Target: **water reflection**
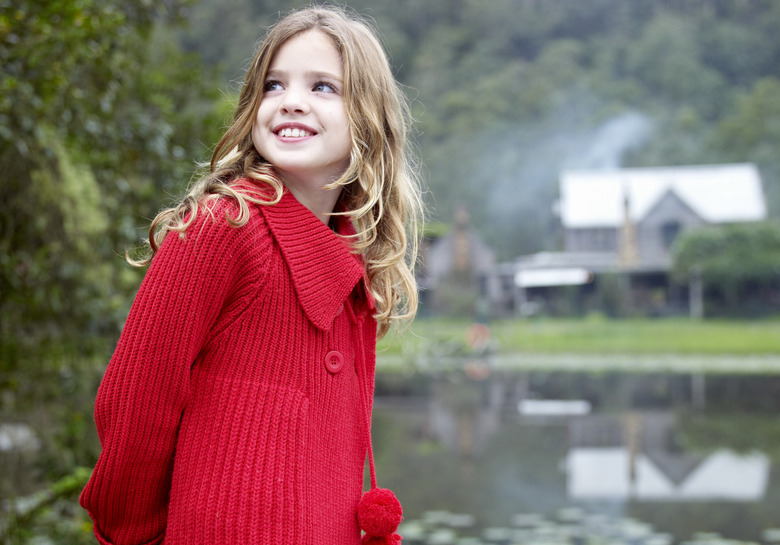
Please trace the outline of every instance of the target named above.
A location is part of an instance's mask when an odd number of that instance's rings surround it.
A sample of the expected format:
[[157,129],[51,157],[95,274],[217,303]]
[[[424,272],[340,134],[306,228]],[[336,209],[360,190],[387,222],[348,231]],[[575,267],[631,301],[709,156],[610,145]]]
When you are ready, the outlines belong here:
[[769,479],[770,460],[764,453],[740,454],[724,448],[708,454],[683,450],[674,445],[675,429],[675,415],[670,412],[641,412],[631,411],[619,418],[609,415],[600,415],[572,420],[569,425],[569,450],[566,458],[567,496],[571,499],[602,499],[606,498],[652,500],[707,500],[758,501],[764,498]]
[[780,526],[780,498],[778,413],[780,377],[558,373],[475,373],[465,370],[413,375],[402,380],[396,375],[378,375],[374,430],[381,484],[395,489],[405,506],[407,520],[423,519],[430,511],[445,510],[474,517],[474,528],[461,530],[459,535],[476,535],[488,528],[511,526],[518,516],[551,516],[563,509],[581,508],[590,513],[620,517],[636,517],[681,542],[700,532],[715,532],[733,539],[761,541],[767,530]]

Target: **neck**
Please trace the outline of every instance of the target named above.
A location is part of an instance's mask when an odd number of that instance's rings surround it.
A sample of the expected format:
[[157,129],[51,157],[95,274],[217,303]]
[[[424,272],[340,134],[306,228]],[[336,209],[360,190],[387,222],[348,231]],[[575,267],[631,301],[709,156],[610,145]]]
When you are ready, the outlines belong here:
[[341,192],[341,187],[334,189],[326,190],[322,188],[312,189],[285,181],[286,188],[294,195],[297,200],[314,214],[319,219],[326,225],[329,223],[331,216]]

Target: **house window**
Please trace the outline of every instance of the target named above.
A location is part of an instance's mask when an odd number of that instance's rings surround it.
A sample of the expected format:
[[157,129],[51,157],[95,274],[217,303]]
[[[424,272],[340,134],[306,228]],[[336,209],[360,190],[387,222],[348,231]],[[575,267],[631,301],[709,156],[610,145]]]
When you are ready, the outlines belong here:
[[589,231],[586,239],[586,243],[581,245],[582,250],[597,251],[608,251],[612,249],[611,246],[610,233],[608,229],[602,228],[594,228]]
[[594,250],[604,250],[607,245],[606,234],[604,229],[599,228],[594,230],[594,234],[593,238],[594,244]]
[[664,223],[661,227],[661,234],[663,242],[665,248],[669,249],[679,234],[681,229],[680,223],[676,221],[670,221]]

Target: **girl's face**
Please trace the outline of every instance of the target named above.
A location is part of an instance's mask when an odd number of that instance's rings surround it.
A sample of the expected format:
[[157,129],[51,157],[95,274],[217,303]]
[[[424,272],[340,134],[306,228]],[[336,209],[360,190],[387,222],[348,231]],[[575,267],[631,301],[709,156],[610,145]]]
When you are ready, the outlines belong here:
[[351,143],[349,122],[343,100],[343,71],[341,58],[338,51],[328,36],[318,30],[310,30],[293,37],[280,47],[270,64],[263,90],[263,94],[252,130],[252,140],[258,152],[274,166],[286,185],[299,189],[318,189],[338,178],[349,166]]

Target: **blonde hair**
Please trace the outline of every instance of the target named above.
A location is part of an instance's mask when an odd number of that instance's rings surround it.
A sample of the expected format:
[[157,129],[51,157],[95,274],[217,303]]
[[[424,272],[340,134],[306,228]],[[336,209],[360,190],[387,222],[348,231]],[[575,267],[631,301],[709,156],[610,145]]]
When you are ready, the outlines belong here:
[[[261,157],[252,142],[251,131],[262,96],[268,68],[279,48],[294,36],[310,30],[321,31],[330,38],[341,55],[344,81],[343,95],[352,141],[349,166],[341,177],[326,188],[342,187],[339,199],[358,232],[351,241],[353,251],[362,255],[371,293],[376,301],[379,336],[384,335],[395,320],[410,321],[418,307],[417,288],[413,272],[417,254],[418,234],[424,219],[416,168],[409,149],[409,111],[405,96],[391,71],[385,52],[368,24],[335,7],[327,6],[294,11],[270,29],[258,48],[245,77],[233,122],[216,146],[211,159],[209,173],[197,180],[181,203],[158,214],[152,222],[149,235],[150,255],[134,264],[147,265],[167,234],[172,231],[183,233],[193,222],[200,208],[219,196],[235,199],[239,207],[238,216],[226,220],[234,227],[242,227],[249,219],[248,202],[269,205],[279,202],[284,188],[271,165]],[[231,187],[230,182],[241,177],[248,177],[273,189],[274,197],[269,199],[266,192],[253,193]]]

